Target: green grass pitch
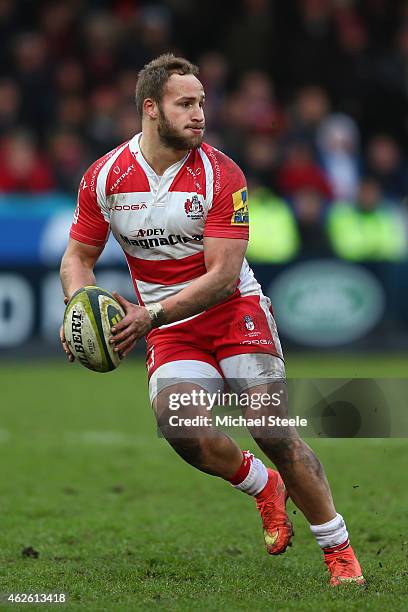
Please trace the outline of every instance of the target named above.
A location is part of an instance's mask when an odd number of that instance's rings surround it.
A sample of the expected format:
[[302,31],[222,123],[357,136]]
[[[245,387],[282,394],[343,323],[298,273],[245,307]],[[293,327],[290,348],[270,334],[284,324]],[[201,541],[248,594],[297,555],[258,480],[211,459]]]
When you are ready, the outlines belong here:
[[[368,588],[329,589],[321,556],[302,515],[289,503],[289,512],[296,528],[293,547],[280,557],[270,558],[263,549],[260,521],[252,499],[235,491],[221,480],[200,473],[179,460],[164,440],[158,438],[148,403],[143,362],[131,359],[116,372],[99,376],[77,365],[68,365],[61,361],[12,365],[1,364],[0,477],[0,592],[22,593],[67,592],[70,601],[62,610],[128,611],[135,610],[407,610],[408,585],[408,482],[408,440],[308,440],[324,463],[339,511],[344,515],[368,581]],[[289,376],[406,377],[408,356],[389,356],[320,358],[307,355],[288,357]],[[0,609],[40,609],[44,606],[2,604]],[[29,546],[39,553],[38,558],[24,557],[21,552]],[[251,440],[240,438],[241,447],[257,451]]]

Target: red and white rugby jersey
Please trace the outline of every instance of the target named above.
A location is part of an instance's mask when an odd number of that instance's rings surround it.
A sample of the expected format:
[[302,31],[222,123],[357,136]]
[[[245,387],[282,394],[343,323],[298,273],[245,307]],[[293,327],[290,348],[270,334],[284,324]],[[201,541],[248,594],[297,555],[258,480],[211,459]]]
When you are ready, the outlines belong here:
[[[190,151],[184,158],[167,169],[159,178],[143,157],[139,147],[140,133],[94,163],[85,174],[79,187],[78,200],[70,235],[73,239],[90,245],[103,246],[111,230],[123,249],[126,257],[138,299],[141,305],[162,300],[180,291],[193,280],[206,272],[203,249],[203,237],[220,237],[236,239],[248,239],[248,214],[247,191],[244,175],[237,165],[223,153],[204,143],[197,149]],[[240,274],[236,295],[261,295],[261,289],[245,259]]]

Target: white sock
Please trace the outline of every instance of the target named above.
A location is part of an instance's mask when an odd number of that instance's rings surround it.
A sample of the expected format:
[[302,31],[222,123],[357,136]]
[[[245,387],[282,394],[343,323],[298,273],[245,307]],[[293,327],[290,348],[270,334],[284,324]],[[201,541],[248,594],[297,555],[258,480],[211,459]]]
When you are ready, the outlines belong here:
[[234,488],[246,493],[249,495],[254,496],[263,490],[268,480],[268,473],[266,468],[262,461],[256,458],[253,454],[248,451],[245,451],[244,455],[250,462],[249,470],[246,476],[242,482],[233,484]]
[[348,542],[348,532],[343,517],[337,513],[333,519],[321,525],[310,525],[310,528],[316,539],[319,546],[323,549],[336,547]]

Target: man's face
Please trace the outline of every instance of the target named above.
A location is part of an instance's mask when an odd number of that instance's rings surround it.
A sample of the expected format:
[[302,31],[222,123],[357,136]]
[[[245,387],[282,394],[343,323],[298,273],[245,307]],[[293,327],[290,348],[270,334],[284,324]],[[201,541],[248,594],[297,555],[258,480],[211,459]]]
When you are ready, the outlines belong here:
[[205,124],[204,111],[203,113],[204,92],[202,84],[194,75],[186,75],[172,74],[166,84],[161,102],[158,106],[159,110],[158,134],[163,144],[171,149],[182,150],[192,149],[200,146],[203,139]]

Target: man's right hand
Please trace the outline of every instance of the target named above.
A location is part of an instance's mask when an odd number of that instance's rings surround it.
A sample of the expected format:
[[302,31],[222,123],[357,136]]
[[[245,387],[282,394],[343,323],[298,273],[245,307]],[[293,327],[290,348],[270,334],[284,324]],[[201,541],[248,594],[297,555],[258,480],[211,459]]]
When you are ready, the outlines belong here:
[[[72,362],[76,359],[70,350],[66,341],[64,332],[63,325],[61,325],[60,330],[60,339],[63,349],[67,356],[69,362]],[[64,297],[64,302],[65,306],[68,302],[70,300],[66,297]]]
[[62,344],[63,349],[67,356],[69,362],[73,362],[75,359],[74,355],[72,353],[69,348],[65,338],[64,332],[63,325],[61,325],[60,330],[60,340]]

